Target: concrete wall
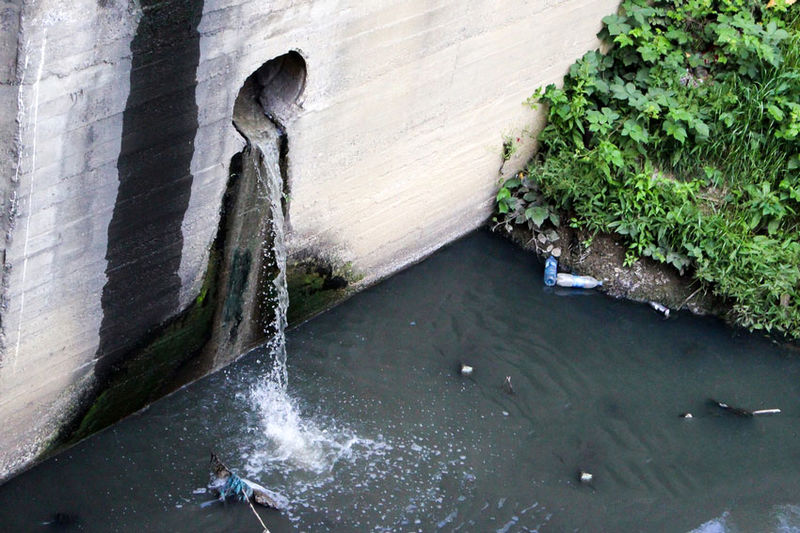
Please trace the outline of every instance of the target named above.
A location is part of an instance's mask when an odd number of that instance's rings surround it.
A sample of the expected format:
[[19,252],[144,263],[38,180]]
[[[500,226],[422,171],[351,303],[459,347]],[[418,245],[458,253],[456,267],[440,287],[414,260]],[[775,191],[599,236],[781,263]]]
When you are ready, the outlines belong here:
[[289,247],[292,254],[312,253],[351,263],[367,284],[396,271],[482,223],[489,214],[499,172],[502,134],[515,134],[534,121],[534,114],[521,103],[540,84],[557,81],[576,57],[595,46],[601,17],[615,10],[617,0],[235,0],[74,0],[0,1],[0,158],[3,228],[6,232],[1,309],[3,344],[0,360],[0,479],[31,462],[101,379],[147,332],[191,303],[202,285],[232,156],[244,145],[231,124],[232,105],[245,79],[269,59],[296,49],[305,57],[308,75],[300,112],[289,128]]

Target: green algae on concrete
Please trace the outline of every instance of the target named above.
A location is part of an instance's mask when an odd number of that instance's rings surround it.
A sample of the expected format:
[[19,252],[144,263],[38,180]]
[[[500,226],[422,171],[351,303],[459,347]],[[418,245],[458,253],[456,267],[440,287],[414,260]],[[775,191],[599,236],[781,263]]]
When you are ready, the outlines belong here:
[[198,296],[186,310],[157,329],[114,370],[108,383],[99,385],[104,388],[77,424],[77,429],[54,442],[50,450],[74,443],[138,410],[182,384],[175,381],[176,376],[181,368],[204,347],[210,336],[217,297],[217,275],[219,259],[216,251],[212,250],[204,282]]
[[290,326],[297,325],[319,313],[323,312],[348,297],[353,291],[352,285],[363,277],[354,272],[351,264],[338,264],[313,257],[291,262],[287,267],[287,282],[289,297],[289,304],[287,319]]

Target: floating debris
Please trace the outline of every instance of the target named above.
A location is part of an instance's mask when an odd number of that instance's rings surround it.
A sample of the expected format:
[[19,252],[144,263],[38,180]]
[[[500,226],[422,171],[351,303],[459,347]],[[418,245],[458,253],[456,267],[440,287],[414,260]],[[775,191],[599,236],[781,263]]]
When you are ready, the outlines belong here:
[[506,376],[503,384],[503,388],[506,393],[510,394],[514,394],[515,392],[514,388],[511,381],[511,376]]
[[688,412],[684,413],[682,413],[678,416],[681,418],[689,419],[693,418],[693,417],[692,413]]
[[53,526],[58,529],[65,529],[80,526],[80,521],[77,515],[69,513],[57,512],[52,515],[50,520],[39,524],[46,526]]
[[556,258],[552,256],[547,258],[545,263],[544,278],[544,282],[546,286],[551,287],[556,285],[557,279],[557,270],[558,262]]
[[713,399],[709,399],[710,402],[720,408],[729,413],[742,417],[753,417],[752,412],[746,409],[731,406],[726,403],[717,401]]
[[212,477],[209,487],[213,493],[217,494],[220,500],[225,501],[232,500],[244,502],[252,501],[268,508],[280,509],[285,506],[285,502],[281,502],[278,496],[257,483],[241,478],[226,467],[212,451],[211,455]]
[[460,363],[460,367],[459,371],[461,375],[466,376],[471,376],[473,373],[473,367],[464,363]]
[[558,273],[556,279],[556,284],[561,287],[583,288],[588,289],[594,288],[600,286],[602,286],[603,282],[591,276],[581,276],[564,273]]
[[766,409],[756,410],[752,411],[752,415],[756,416],[758,415],[779,414],[781,413],[781,409],[775,408],[769,408],[771,409]]
[[592,482],[594,476],[590,473],[583,470],[579,471],[579,481],[582,483],[587,484]]
[[732,406],[726,403],[711,399],[708,400],[725,411],[740,417],[750,417],[769,414],[780,414],[782,410],[775,408],[755,410],[753,411],[746,409]]
[[663,305],[657,302],[651,301],[649,303],[650,307],[654,309],[656,311],[664,315],[665,318],[669,318],[670,314],[670,309]]

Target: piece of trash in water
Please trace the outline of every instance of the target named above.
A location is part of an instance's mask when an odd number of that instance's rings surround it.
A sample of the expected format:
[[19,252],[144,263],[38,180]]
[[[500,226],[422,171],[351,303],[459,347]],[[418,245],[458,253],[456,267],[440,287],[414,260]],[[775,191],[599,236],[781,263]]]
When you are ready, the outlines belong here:
[[589,483],[593,481],[593,477],[595,477],[590,473],[582,470],[580,471],[579,472],[579,481],[582,483]]
[[600,286],[602,286],[603,282],[591,276],[581,276],[564,273],[558,273],[556,279],[556,284],[561,287],[583,288],[588,289],[594,288]]
[[779,414],[781,413],[781,409],[775,408],[769,408],[771,409],[767,409],[755,410],[751,412],[755,416],[759,415],[774,414]]
[[198,488],[197,488],[192,491],[193,494],[205,494],[207,491],[207,489],[202,487]]
[[726,403],[718,401],[710,398],[709,401],[725,411],[741,417],[750,417],[768,414],[780,414],[782,410],[774,408],[757,410],[751,411],[747,409],[732,406]]
[[57,528],[70,528],[73,526],[78,526],[80,523],[78,516],[73,514],[61,512],[57,512],[50,516],[50,521],[42,522],[39,525],[45,525],[54,526]]
[[212,451],[211,456],[211,466],[212,472],[209,487],[213,493],[217,494],[221,501],[231,500],[246,502],[252,501],[266,507],[277,509],[287,508],[288,502],[283,497],[254,482],[241,478],[226,467]]
[[556,258],[552,256],[547,258],[545,263],[544,278],[544,284],[549,287],[556,285],[557,279],[557,270],[558,262]]
[[506,376],[504,380],[503,387],[504,391],[509,394],[514,394],[515,391],[511,381],[511,376]]
[[670,314],[670,309],[663,305],[657,302],[651,301],[649,303],[650,307],[654,309],[656,311],[664,315],[665,318],[669,318]]
[[684,413],[682,413],[678,416],[681,418],[689,419],[693,418],[693,417],[692,413],[688,412]]
[[473,374],[473,367],[468,365],[464,363],[460,363],[459,371],[461,375],[465,376],[469,376]]

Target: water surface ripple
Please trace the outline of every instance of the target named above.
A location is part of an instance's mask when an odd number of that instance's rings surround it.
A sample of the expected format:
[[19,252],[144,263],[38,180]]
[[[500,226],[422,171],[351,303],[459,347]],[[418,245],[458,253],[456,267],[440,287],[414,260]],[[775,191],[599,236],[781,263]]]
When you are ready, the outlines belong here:
[[[797,437],[800,408],[800,360],[762,339],[735,333],[714,320],[681,315],[666,321],[643,305],[613,300],[598,294],[544,289],[541,267],[530,257],[495,236],[480,231],[444,249],[426,261],[353,298],[337,308],[289,332],[289,402],[264,384],[272,362],[264,350],[257,350],[224,371],[184,389],[0,487],[0,531],[45,531],[59,512],[66,531],[260,531],[248,506],[212,504],[206,492],[208,450],[214,448],[232,468],[287,497],[289,509],[261,512],[271,531],[720,531],[800,531],[800,442]],[[779,407],[781,415],[743,419],[726,416],[707,403],[709,396],[751,409]],[[474,376],[465,379],[454,371],[460,359],[475,367]],[[592,485],[581,485],[576,478],[581,468],[595,475]],[[503,391],[504,377],[510,376],[515,394]],[[690,421],[677,415],[688,410],[695,415]]]

